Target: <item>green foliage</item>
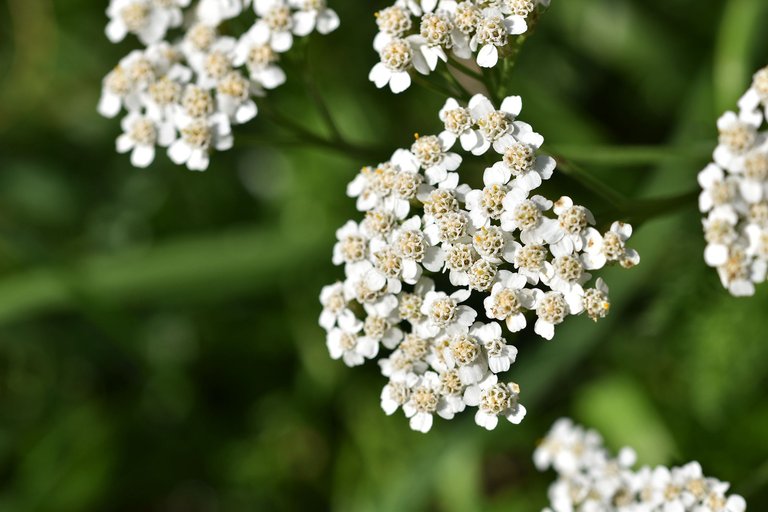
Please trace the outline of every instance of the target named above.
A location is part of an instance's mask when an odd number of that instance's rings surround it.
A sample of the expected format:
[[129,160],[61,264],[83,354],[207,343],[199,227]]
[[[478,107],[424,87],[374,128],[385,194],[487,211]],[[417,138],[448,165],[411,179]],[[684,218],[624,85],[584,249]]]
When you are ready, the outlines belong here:
[[[377,404],[383,382],[375,367],[350,370],[328,358],[323,333],[316,325],[319,287],[342,276],[329,262],[334,230],[355,213],[344,187],[365,161],[356,156],[255,143],[280,133],[262,117],[241,130],[238,149],[215,156],[210,171],[199,175],[173,166],[162,155],[151,169],[138,171],[113,150],[119,123],[99,118],[95,111],[102,77],[133,44],[109,45],[102,34],[104,1],[9,0],[0,6],[0,471],[0,511],[233,511],[252,510],[425,511],[535,511],[544,506],[550,475],[538,475],[531,463],[532,449],[554,419],[567,414],[603,430],[610,446],[634,445],[648,464],[701,460],[706,472],[734,482],[736,491],[747,493],[751,510],[768,510],[767,289],[750,299],[731,299],[702,260],[703,242],[695,200],[674,215],[642,224],[634,241],[644,260],[636,270],[609,274],[614,309],[606,321],[573,320],[549,343],[526,331],[512,341],[521,351],[511,377],[521,384],[529,414],[522,426],[502,425],[490,434],[476,427],[470,417],[437,425],[427,437],[410,431],[402,416],[386,417]],[[767,63],[766,3],[759,0],[556,0],[521,53],[510,89],[525,96],[523,117],[595,176],[632,199],[668,197],[690,191],[715,139],[714,119],[746,88],[750,72]],[[334,0],[344,22],[338,33],[310,41],[316,78],[343,134],[356,143],[392,149],[410,144],[412,133],[438,130],[437,111],[444,99],[416,87],[399,97],[375,89],[365,78],[376,57],[370,46],[375,28],[372,11],[385,3]],[[300,78],[300,58],[289,63],[289,82],[268,100],[319,132],[324,127]],[[597,211],[611,210],[587,190],[565,177],[554,183]],[[608,145],[670,146],[671,151],[614,152]]]

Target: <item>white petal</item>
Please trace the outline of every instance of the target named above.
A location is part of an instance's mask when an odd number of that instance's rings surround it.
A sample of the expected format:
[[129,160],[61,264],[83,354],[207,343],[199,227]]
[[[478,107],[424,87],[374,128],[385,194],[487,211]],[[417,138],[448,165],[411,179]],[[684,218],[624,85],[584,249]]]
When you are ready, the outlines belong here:
[[326,9],[319,14],[317,21],[317,31],[322,35],[328,34],[336,30],[340,25],[340,20],[338,15],[333,9]]
[[131,162],[133,166],[140,168],[146,168],[152,163],[155,157],[155,147],[148,145],[137,145],[134,149],[131,155]]
[[301,36],[305,36],[309,34],[314,30],[317,18],[317,12],[313,11],[299,11],[294,14],[293,19],[294,22],[293,29],[294,34]]
[[497,64],[498,60],[498,50],[493,44],[489,44],[482,47],[477,56],[477,63],[480,67],[491,68]]
[[398,94],[406,90],[410,87],[411,83],[411,77],[406,71],[401,72],[393,73],[389,83],[391,91],[396,94]]

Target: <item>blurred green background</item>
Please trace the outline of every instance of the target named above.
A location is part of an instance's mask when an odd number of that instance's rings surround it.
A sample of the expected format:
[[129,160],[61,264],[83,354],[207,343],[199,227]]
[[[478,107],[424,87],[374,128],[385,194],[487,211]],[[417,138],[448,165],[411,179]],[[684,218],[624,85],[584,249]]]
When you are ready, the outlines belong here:
[[[522,426],[502,425],[490,434],[476,427],[470,414],[451,422],[438,421],[430,435],[411,433],[403,416],[385,417],[378,404],[383,380],[374,364],[351,370],[329,359],[317,320],[319,287],[342,276],[329,262],[336,227],[356,215],[344,187],[366,160],[325,151],[253,144],[277,130],[262,117],[242,128],[237,149],[217,156],[206,174],[174,167],[163,154],[149,170],[137,170],[113,150],[120,123],[96,115],[101,79],[137,42],[109,45],[103,34],[105,0],[5,0],[0,3],[0,511],[152,511],[193,512],[321,510],[352,511],[538,511],[544,505],[551,474],[537,474],[530,461],[533,448],[555,419],[566,414],[602,431],[611,447],[633,444],[646,464],[676,464],[699,459],[707,473],[732,482],[754,511],[768,510],[768,334],[768,284],[753,299],[731,299],[702,260],[703,242],[695,201],[669,216],[642,224],[633,243],[644,259],[636,270],[607,272],[615,309],[604,322],[571,319],[548,344],[527,331],[513,340],[521,352],[509,376],[521,384],[528,415]],[[519,60],[512,88],[524,96],[524,116],[556,147],[629,197],[663,197],[691,191],[716,137],[714,119],[746,89],[752,72],[768,62],[768,4],[762,0],[555,0]],[[409,145],[413,132],[437,132],[443,99],[415,88],[398,97],[375,89],[366,76],[376,57],[370,46],[375,28],[372,13],[387,3],[334,0],[343,28],[328,37],[312,37],[311,52],[317,81],[345,134],[357,142],[394,148]],[[293,62],[288,63],[290,81],[267,100],[318,131],[323,129]],[[678,149],[639,155],[633,165],[618,164],[608,145],[667,145]],[[559,177],[558,190],[594,206],[598,201],[575,183]]]

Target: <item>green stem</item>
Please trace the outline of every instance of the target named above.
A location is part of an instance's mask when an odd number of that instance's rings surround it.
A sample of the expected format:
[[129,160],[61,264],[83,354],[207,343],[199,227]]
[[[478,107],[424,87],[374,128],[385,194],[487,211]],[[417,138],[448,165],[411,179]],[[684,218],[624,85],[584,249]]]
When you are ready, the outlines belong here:
[[677,195],[664,198],[644,199],[627,201],[621,211],[617,212],[621,220],[632,223],[636,227],[652,219],[664,216],[688,208],[695,210],[697,207],[697,199],[701,191],[697,189]]
[[461,99],[468,102],[472,95],[450,72],[447,68],[441,68],[441,75],[454,87],[457,92],[455,96],[456,98]]
[[482,74],[470,68],[464,64],[460,62],[457,58],[448,55],[448,65],[459,71],[464,74],[480,82],[484,82],[484,78]]
[[557,169],[564,174],[570,177],[606,201],[614,208],[621,211],[628,200],[622,194],[602,182],[590,173],[566,159],[560,155],[553,154],[552,156],[557,160]]
[[706,158],[710,155],[713,144],[709,142],[703,142],[682,147],[666,146],[614,146],[575,144],[547,144],[544,150],[561,155],[573,161],[578,161],[582,163],[631,166],[636,165],[652,165],[674,161],[692,161]]
[[306,256],[325,246],[327,233],[313,232],[309,236],[293,239],[278,231],[268,231],[258,226],[225,233],[215,233],[168,241],[149,249],[130,249],[110,255],[89,257],[73,263],[21,272],[0,278],[0,323],[7,323],[54,311],[81,309],[84,301],[110,308],[134,305],[144,307],[151,303],[166,305],[173,302],[208,301],[261,291],[269,291],[295,278],[292,268],[306,264]]
[[304,68],[304,78],[309,94],[313,100],[317,109],[331,133],[332,139],[336,141],[343,141],[344,138],[338,126],[333,117],[331,111],[321,93],[314,78],[314,70],[310,56],[310,45],[306,45],[305,49]]
[[498,85],[496,81],[495,76],[492,69],[482,68],[482,73],[484,78],[483,82],[487,89],[489,93],[490,97],[492,101],[495,105],[500,105],[500,100],[498,94]]
[[412,76],[413,81],[422,87],[436,93],[444,96],[450,98],[457,96],[456,93],[440,85],[426,79],[420,75],[414,73]]
[[[382,148],[359,146],[351,143],[343,139],[327,139],[312,132],[294,121],[287,116],[275,110],[274,108],[265,105],[261,107],[264,114],[276,124],[293,133],[297,138],[289,141],[274,141],[280,144],[289,145],[308,145],[330,150],[341,153],[347,156],[352,156],[376,161],[388,153]],[[266,142],[273,142],[273,139],[261,139]]]

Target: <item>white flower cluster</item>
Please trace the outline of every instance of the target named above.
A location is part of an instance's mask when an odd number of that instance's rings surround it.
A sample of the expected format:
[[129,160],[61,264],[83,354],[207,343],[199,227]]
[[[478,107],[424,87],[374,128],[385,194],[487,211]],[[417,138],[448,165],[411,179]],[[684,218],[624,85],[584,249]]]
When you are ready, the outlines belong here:
[[598,433],[573,424],[570,419],[560,419],[554,426],[535,452],[533,460],[540,471],[552,468],[558,473],[558,478],[549,489],[550,507],[543,512],[742,512],[746,510],[745,500],[739,495],[726,496],[730,484],[704,476],[700,465],[696,462],[673,468],[664,467],[632,469],[635,463],[635,452],[629,448],[622,449],[617,458],[612,458],[603,445],[603,441]]
[[752,85],[739,102],[739,112],[726,112],[718,121],[719,143],[713,154],[713,162],[698,174],[698,180],[702,190],[699,200],[700,211],[707,216],[702,220],[707,246],[704,253],[706,264],[717,269],[723,286],[735,296],[747,296],[755,294],[755,285],[765,281],[768,264],[768,131],[760,131],[768,114],[768,66],[755,74]]
[[427,75],[436,69],[439,61],[447,62],[449,53],[459,59],[475,58],[478,65],[485,68],[493,68],[511,47],[511,37],[525,33],[528,29],[527,19],[541,6],[549,6],[549,0],[466,0],[459,2],[455,0],[396,0],[395,4],[376,13],[376,19],[379,31],[374,41],[374,48],[379,54],[380,60],[371,71],[369,78],[379,89],[388,85],[395,94],[407,89],[411,83],[410,70],[415,69],[419,74]]
[[[332,262],[344,266],[346,280],[324,288],[321,295],[323,310],[319,324],[328,331],[327,343],[331,356],[353,367],[378,356],[381,346],[392,352],[379,362],[383,374],[390,379],[380,396],[383,409],[390,415],[401,407],[415,430],[429,431],[435,413],[448,420],[468,406],[477,407],[476,422],[487,429],[496,427],[500,415],[517,424],[526,411],[518,402],[519,386],[499,381],[498,374],[508,371],[518,351],[504,340],[500,321],[513,333],[525,329],[529,316],[535,318],[535,333],[551,340],[556,327],[570,315],[585,313],[596,321],[609,311],[608,289],[600,278],[589,288],[590,272],[613,262],[629,268],[640,262],[638,254],[626,246],[632,227],[616,222],[603,234],[595,229],[592,213],[565,196],[553,202],[534,192],[555,171],[555,159],[538,153],[544,138],[517,117],[522,107],[521,97],[507,97],[498,111],[486,97],[477,94],[465,108],[451,98],[439,113],[446,129],[440,135],[418,136],[410,149],[399,149],[386,164],[364,168],[348,187],[348,195],[357,199],[357,208],[366,215],[361,222],[350,221],[338,231]],[[484,187],[474,190],[458,181],[462,157],[451,150],[458,141],[470,153],[498,161],[484,171]],[[479,308],[470,305],[474,295]]]
[[[283,84],[287,77],[278,65],[280,54],[292,48],[294,36],[306,36],[315,30],[325,35],[339,26],[339,17],[320,0],[203,0],[190,7],[191,0],[111,0],[107,13],[110,19],[105,32],[112,42],[119,42],[131,32],[147,47],[131,52],[105,77],[98,109],[103,116],[113,118],[124,109],[127,113],[122,122],[123,133],[117,140],[117,152],[131,152],[131,163],[137,167],[147,167],[154,160],[157,147],[165,147],[171,160],[192,170],[207,170],[210,152],[230,149],[233,144],[232,126],[246,123],[257,115],[256,97]],[[222,23],[242,15],[246,19],[251,6],[250,29],[239,35],[221,35]],[[175,43],[165,41],[169,29],[183,29]]]

